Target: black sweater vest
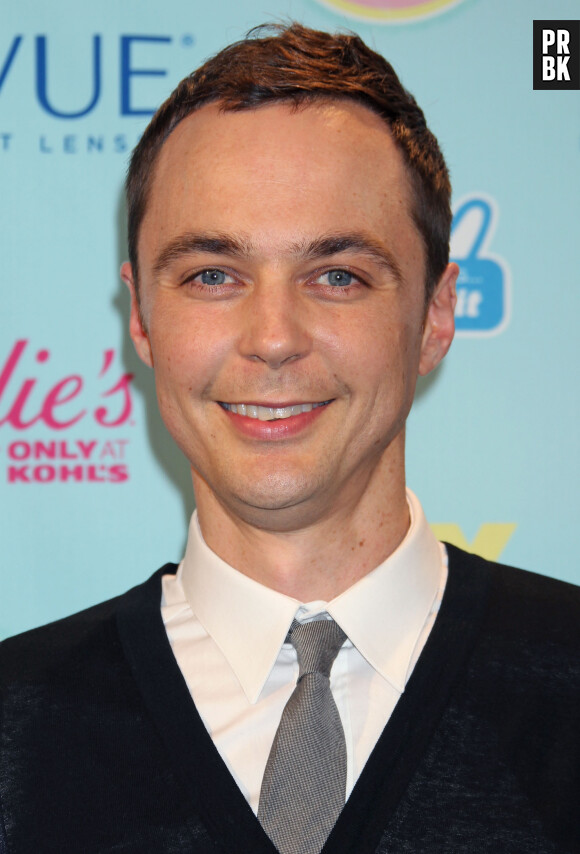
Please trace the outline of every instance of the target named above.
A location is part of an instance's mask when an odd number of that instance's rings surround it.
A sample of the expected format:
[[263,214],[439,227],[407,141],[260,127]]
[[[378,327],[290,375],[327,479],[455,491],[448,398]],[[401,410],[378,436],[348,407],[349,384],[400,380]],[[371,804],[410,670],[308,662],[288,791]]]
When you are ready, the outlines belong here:
[[[441,610],[412,676],[323,850],[324,854],[454,854],[580,852],[580,589],[544,577],[495,565],[449,546],[450,572]],[[168,564],[148,581],[118,598],[0,644],[0,853],[12,854],[192,853],[197,854],[276,854],[273,847],[237,787],[203,726],[174,658],[160,616],[160,578],[176,568]]]

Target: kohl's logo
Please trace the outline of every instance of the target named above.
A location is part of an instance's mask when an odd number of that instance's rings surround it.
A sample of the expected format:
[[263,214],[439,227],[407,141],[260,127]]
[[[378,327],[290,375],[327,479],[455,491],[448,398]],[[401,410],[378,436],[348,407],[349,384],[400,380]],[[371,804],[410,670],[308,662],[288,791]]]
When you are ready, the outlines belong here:
[[[68,374],[54,382],[49,369],[47,377],[45,369],[50,360],[51,352],[43,347],[32,353],[27,338],[16,341],[0,369],[0,427],[7,426],[14,430],[25,431],[38,424],[55,431],[66,430],[88,419],[99,427],[114,428],[130,423],[133,406],[131,391],[132,374],[120,371],[114,367],[116,353],[114,349],[103,350],[101,367],[97,375],[98,381],[104,384],[105,388],[98,391],[99,404],[91,406],[85,399],[87,388],[92,385],[79,373]],[[24,373],[33,374],[26,377]]]
[[[0,428],[9,428],[2,433],[2,439],[16,435],[0,447],[0,467],[6,459],[5,477],[8,484],[66,484],[89,483],[120,484],[131,478],[125,452],[130,441],[125,437],[114,436],[114,429],[133,424],[132,413],[131,374],[123,372],[121,366],[116,366],[115,349],[105,349],[95,383],[77,372],[56,378],[49,368],[51,353],[48,349],[30,348],[28,339],[20,339],[15,342],[0,370]],[[83,437],[74,434],[79,427],[83,430]],[[39,427],[40,437],[34,435]]]
[[[15,35],[7,45],[0,40],[0,97],[12,85],[16,85],[14,78],[22,64],[32,62],[35,98],[42,111],[53,118],[67,120],[83,119],[94,111],[104,94],[103,69],[104,35],[97,34],[87,37],[87,48],[83,66],[67,71],[67,75],[86,82],[86,93],[74,103],[70,103],[70,92],[60,91],[54,81],[56,64],[62,64],[66,55],[61,40],[38,34],[33,38],[23,35]],[[124,34],[119,36],[116,47],[118,84],[117,91],[119,114],[124,117],[149,117],[154,113],[167,88],[155,87],[154,81],[168,76],[169,49],[175,44],[188,48],[195,43],[192,35],[184,35],[179,39],[166,35],[144,35]],[[114,48],[107,43],[107,60]],[[147,84],[148,93],[144,96],[143,83]],[[156,90],[156,97],[151,97],[151,89]]]

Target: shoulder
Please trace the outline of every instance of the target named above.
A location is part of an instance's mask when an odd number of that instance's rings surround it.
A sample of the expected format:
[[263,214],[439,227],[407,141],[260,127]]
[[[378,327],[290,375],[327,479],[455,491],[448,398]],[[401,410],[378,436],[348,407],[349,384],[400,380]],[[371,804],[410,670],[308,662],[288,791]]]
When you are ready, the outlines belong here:
[[522,569],[489,561],[446,543],[449,562],[450,577],[454,577],[456,582],[467,590],[473,589],[484,590],[489,603],[488,615],[497,622],[508,620],[522,628],[528,626],[540,633],[547,630],[554,634],[564,637],[580,639],[580,587],[560,580]]
[[[141,636],[163,648],[166,635],[161,617],[161,575],[173,569],[167,566],[144,583],[122,595],[66,618],[7,640],[0,647],[0,826],[3,814],[10,851],[108,851],[126,847],[131,850],[165,850],[163,833],[179,832],[182,820],[181,807],[161,731],[146,699],[124,633],[128,619],[137,621]],[[173,706],[159,690],[163,720],[172,716]],[[171,662],[171,648],[161,660]]]
[[143,583],[121,595],[81,611],[70,616],[12,637],[0,643],[0,689],[9,685],[48,681],[56,676],[61,669],[70,675],[76,671],[83,672],[89,665],[99,662],[104,665],[120,655],[120,641],[117,626],[117,617],[120,610],[129,608],[145,600],[160,605],[161,577],[164,573],[176,571],[173,564],[168,564]]
[[580,702],[580,587],[558,580],[520,569],[487,561],[447,545],[449,560],[449,580],[456,619],[461,619],[461,609],[477,608],[478,614],[472,663],[483,682],[486,676],[496,688],[501,687],[507,695],[519,690],[550,698],[547,706],[553,706],[559,698],[576,698],[576,703]]

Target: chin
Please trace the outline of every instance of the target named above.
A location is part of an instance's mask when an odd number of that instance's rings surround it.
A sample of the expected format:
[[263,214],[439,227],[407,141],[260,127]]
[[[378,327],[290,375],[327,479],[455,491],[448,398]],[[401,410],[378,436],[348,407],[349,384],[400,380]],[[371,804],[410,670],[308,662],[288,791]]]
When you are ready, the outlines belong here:
[[297,477],[277,472],[268,476],[238,483],[231,493],[235,507],[235,513],[245,519],[246,522],[260,528],[282,531],[289,531],[311,523],[315,514],[313,508],[320,485],[310,477],[305,477],[303,471]]

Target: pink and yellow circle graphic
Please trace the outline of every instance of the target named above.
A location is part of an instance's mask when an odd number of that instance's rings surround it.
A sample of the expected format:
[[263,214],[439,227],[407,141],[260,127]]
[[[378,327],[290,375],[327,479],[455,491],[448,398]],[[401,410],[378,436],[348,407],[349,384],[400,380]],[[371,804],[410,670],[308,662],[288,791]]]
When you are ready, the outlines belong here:
[[464,1],[462,0],[316,0],[321,4],[351,17],[370,22],[387,24],[408,23],[441,13]]

